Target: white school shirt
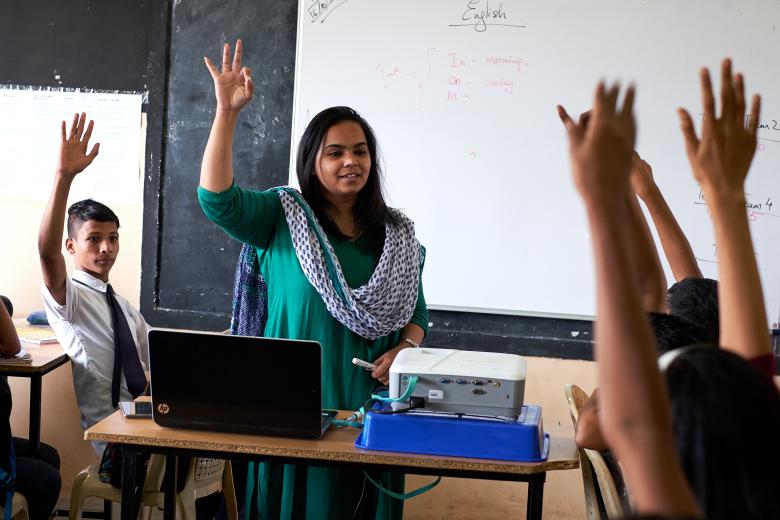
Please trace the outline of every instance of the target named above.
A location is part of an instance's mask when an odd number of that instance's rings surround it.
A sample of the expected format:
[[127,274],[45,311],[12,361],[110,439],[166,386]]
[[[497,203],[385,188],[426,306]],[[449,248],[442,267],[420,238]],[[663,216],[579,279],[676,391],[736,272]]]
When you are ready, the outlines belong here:
[[[111,394],[114,360],[114,337],[111,315],[106,296],[106,283],[81,270],[75,270],[70,278],[66,278],[66,305],[59,305],[53,298],[44,283],[41,290],[48,320],[55,332],[60,345],[71,360],[75,392],[80,410],[82,427],[87,429],[116,410],[112,405]],[[148,326],[141,314],[121,296],[115,293],[116,298],[126,318],[145,372],[148,365],[148,345],[147,336]],[[120,401],[133,400],[132,394],[128,391],[123,372],[120,388]]]

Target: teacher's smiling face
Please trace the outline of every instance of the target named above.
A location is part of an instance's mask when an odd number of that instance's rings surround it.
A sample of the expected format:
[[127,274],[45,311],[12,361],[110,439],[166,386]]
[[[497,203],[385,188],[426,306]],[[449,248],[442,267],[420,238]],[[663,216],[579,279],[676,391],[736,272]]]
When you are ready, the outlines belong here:
[[365,187],[370,172],[372,160],[363,129],[357,122],[345,120],[331,126],[326,132],[316,158],[315,165],[315,175],[319,181],[326,197],[331,202],[342,202],[356,198],[358,193]]

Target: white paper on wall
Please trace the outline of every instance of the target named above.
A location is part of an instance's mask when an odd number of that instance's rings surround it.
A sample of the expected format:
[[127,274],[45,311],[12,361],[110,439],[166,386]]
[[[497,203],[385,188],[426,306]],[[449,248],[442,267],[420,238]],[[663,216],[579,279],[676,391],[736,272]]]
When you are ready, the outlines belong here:
[[48,198],[53,181],[61,135],[61,122],[65,120],[68,133],[75,113],[86,112],[89,119],[95,120],[95,125],[88,151],[96,143],[100,143],[100,153],[91,166],[79,174],[71,189],[69,201],[91,198],[107,204],[140,204],[142,195],[142,178],[141,107],[144,95],[140,93],[120,93],[85,91],[70,91],[32,87],[0,86],[0,112],[3,122],[0,126],[0,199],[29,200],[44,200]]

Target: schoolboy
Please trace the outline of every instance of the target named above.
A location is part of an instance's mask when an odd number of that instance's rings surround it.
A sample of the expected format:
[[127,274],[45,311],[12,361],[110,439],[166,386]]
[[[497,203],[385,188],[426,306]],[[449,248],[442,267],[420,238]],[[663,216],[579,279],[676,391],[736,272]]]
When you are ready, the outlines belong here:
[[[147,334],[148,326],[141,314],[122,297],[114,293],[109,281],[109,274],[119,252],[119,220],[115,213],[103,204],[89,199],[74,203],[67,211],[67,236],[64,247],[73,258],[75,271],[68,277],[61,247],[66,203],[71,185],[76,176],[91,164],[100,151],[97,143],[88,154],[87,150],[94,124],[93,120],[86,125],[86,114],[74,115],[70,131],[66,136],[66,123],[62,121],[62,138],[52,192],[40,226],[38,246],[43,278],[42,293],[48,319],[65,351],[71,359],[74,385],[84,428],[88,428],[116,410],[118,401],[131,400],[142,393],[146,386]],[[92,443],[99,455],[103,450],[103,443]]]

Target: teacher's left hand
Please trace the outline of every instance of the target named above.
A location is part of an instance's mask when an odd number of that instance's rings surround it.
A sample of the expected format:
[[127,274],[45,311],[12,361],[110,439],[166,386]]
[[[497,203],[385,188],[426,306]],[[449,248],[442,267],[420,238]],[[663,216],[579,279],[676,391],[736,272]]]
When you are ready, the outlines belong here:
[[389,370],[395,358],[400,351],[405,348],[410,348],[406,342],[402,342],[402,343],[393,348],[382,355],[372,362],[378,367],[371,374],[372,377],[380,381],[384,385],[388,384],[389,376]]

